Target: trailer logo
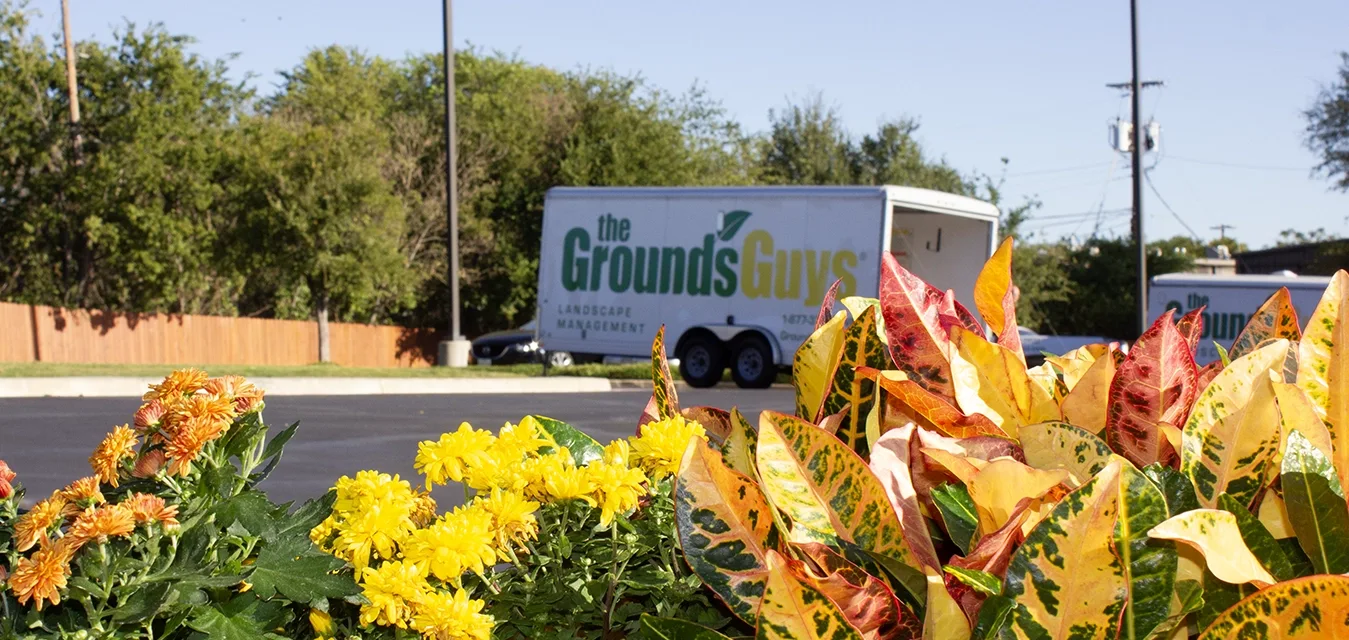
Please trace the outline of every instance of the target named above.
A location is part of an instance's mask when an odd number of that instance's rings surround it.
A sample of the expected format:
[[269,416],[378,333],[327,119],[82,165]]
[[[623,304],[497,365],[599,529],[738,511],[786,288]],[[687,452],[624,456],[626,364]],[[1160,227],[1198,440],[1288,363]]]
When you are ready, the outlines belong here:
[[615,293],[664,294],[729,297],[739,292],[749,298],[800,299],[806,307],[818,306],[832,281],[841,279],[840,294],[845,296],[855,293],[858,256],[851,250],[779,249],[771,233],[760,228],[747,232],[738,247],[721,245],[732,242],[753,214],[739,209],[722,215],[717,233],[705,234],[697,247],[631,246],[632,220],[605,214],[598,218],[593,241],[590,228],[572,227],[564,237],[562,284],[569,291],[599,291],[605,288]]

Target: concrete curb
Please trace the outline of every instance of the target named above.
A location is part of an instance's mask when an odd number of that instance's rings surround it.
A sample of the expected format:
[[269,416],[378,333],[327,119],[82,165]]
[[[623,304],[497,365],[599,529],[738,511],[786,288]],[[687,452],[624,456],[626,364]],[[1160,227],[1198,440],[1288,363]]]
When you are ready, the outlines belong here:
[[[519,394],[608,392],[617,388],[608,379],[587,377],[502,378],[270,378],[249,378],[270,396],[383,395],[433,394]],[[160,378],[122,377],[52,377],[48,378],[0,378],[0,398],[73,397],[140,397],[150,385],[159,382]]]
[[[619,380],[610,380],[614,390],[629,390],[652,389],[654,385],[650,380],[624,379]],[[777,389],[789,389],[793,388],[790,384],[780,383],[774,383],[770,388]],[[692,389],[687,383],[682,381],[675,381],[676,388],[681,390]],[[736,388],[733,383],[729,383],[723,382],[718,388]]]

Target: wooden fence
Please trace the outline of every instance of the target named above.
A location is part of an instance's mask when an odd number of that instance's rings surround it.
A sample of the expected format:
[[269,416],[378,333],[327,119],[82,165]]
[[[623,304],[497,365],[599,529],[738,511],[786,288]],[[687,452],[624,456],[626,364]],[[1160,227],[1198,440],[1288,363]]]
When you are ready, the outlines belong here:
[[[318,362],[317,322],[286,320],[188,315],[117,313],[24,305],[0,302],[0,362],[171,364],[303,365]],[[332,362],[351,367],[420,367],[435,364],[439,335],[435,330],[339,323],[329,323]]]

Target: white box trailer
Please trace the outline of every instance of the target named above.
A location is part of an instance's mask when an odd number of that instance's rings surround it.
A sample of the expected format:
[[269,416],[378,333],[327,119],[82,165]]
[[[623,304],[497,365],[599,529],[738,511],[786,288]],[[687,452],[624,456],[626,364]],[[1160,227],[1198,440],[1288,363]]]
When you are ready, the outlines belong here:
[[757,388],[771,384],[779,367],[789,366],[798,347],[811,334],[821,300],[835,280],[841,281],[839,295],[877,296],[882,252],[893,253],[902,265],[940,289],[953,289],[959,299],[970,301],[976,276],[996,246],[999,212],[995,206],[976,199],[929,190],[896,186],[838,187],[614,188],[553,188],[546,194],[538,279],[538,340],[543,350],[616,357],[645,357],[660,325],[666,326],[667,357],[678,358],[681,376],[695,387],[716,385],[728,365],[738,385]]
[[1153,322],[1168,309],[1176,309],[1178,316],[1203,306],[1204,326],[1195,359],[1201,366],[1219,359],[1215,341],[1228,350],[1253,313],[1272,295],[1286,286],[1303,329],[1330,282],[1331,277],[1283,275],[1217,275],[1176,273],[1152,277],[1149,295],[1149,321]]

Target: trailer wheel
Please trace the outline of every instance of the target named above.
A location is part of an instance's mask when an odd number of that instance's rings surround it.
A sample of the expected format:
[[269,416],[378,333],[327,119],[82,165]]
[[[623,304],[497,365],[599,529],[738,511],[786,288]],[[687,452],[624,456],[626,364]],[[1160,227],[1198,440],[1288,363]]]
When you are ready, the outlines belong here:
[[756,332],[751,331],[737,336],[731,346],[731,371],[733,379],[739,387],[756,389],[767,388],[775,381],[777,372],[771,346],[763,336]]
[[725,369],[725,350],[721,341],[711,334],[699,333],[686,338],[679,353],[679,371],[682,378],[689,385],[696,388],[706,388],[714,386],[719,382]]

